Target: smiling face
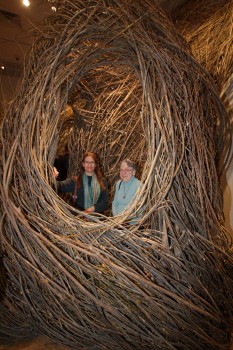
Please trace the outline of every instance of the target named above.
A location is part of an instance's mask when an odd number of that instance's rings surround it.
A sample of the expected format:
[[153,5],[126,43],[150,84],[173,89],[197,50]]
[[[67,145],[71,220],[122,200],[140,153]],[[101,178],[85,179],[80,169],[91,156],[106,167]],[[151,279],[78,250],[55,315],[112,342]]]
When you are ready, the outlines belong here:
[[95,167],[96,165],[94,159],[90,156],[86,156],[84,160],[84,162],[82,162],[82,165],[87,176],[92,176],[94,173]]
[[135,169],[129,166],[128,165],[127,163],[123,161],[121,164],[120,169],[120,177],[124,182],[128,182],[132,177],[133,176],[135,175]]

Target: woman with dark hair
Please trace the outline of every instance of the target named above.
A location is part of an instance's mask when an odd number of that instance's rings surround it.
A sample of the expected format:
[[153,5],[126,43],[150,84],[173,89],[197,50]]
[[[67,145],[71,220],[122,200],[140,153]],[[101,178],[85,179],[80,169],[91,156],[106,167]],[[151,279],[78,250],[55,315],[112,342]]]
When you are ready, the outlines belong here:
[[[82,162],[82,166],[81,173],[79,176],[67,179],[63,181],[57,181],[57,185],[58,191],[63,193],[67,192],[71,192],[73,195],[73,201],[76,208],[82,211],[89,213],[93,212],[100,213],[107,209],[108,205],[108,190],[107,183],[106,179],[102,176],[99,164],[98,159],[95,153],[91,152],[86,152],[83,157]],[[54,174],[57,178],[58,173],[54,168]]]

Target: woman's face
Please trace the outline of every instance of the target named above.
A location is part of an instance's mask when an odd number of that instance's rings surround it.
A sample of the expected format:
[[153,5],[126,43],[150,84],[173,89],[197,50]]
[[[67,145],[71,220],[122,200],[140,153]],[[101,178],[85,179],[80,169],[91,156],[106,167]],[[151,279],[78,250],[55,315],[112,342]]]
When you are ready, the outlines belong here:
[[94,173],[95,165],[96,167],[94,159],[90,156],[89,156],[85,157],[85,159],[83,163],[82,161],[82,165],[87,176],[92,176]]
[[128,166],[126,162],[122,162],[120,168],[120,177],[124,182],[128,182],[132,177],[133,176],[135,175],[135,169],[132,169],[134,168]]

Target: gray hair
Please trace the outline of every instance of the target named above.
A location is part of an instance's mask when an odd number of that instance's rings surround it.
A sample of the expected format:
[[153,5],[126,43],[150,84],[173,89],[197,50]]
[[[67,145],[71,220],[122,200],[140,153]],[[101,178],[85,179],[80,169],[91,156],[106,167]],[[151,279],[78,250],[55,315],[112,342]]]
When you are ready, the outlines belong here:
[[124,159],[121,163],[125,162],[127,165],[127,166],[132,168],[136,171],[137,170],[137,166],[136,162],[133,161],[129,159]]

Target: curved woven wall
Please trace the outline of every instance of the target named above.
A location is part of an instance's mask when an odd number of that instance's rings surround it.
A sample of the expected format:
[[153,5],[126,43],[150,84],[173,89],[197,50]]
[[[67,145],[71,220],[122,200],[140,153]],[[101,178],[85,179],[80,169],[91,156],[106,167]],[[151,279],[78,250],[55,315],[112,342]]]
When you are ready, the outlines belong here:
[[[44,334],[75,349],[229,349],[233,302],[232,296],[233,260],[228,235],[223,226],[222,199],[216,166],[222,150],[222,136],[225,131],[226,114],[214,85],[208,74],[193,58],[185,42],[159,8],[151,1],[90,1],[86,7],[78,0],[63,2],[57,14],[47,20],[27,59],[23,83],[2,124],[1,135],[2,151],[1,194],[1,247],[4,271],[1,275],[4,281],[1,293],[0,339],[6,342],[9,338],[18,340],[33,334]],[[139,162],[139,173],[144,185],[133,207],[118,218],[100,215],[88,216],[72,208],[57,195],[53,188],[52,165],[60,140],[70,143],[72,171],[76,173],[83,150],[91,149],[97,152],[109,184],[111,195],[121,160],[127,156]],[[129,215],[142,209],[141,227],[126,224]],[[67,105],[73,109],[73,115],[67,115]]]

